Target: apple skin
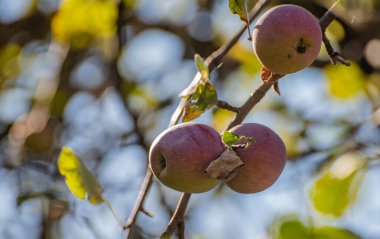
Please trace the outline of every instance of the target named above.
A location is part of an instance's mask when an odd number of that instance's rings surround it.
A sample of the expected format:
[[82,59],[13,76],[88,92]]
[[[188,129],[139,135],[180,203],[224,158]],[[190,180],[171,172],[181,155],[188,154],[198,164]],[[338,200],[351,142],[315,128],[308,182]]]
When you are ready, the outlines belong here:
[[256,55],[264,67],[276,74],[283,75],[296,72],[312,64],[318,55],[322,44],[322,32],[318,20],[308,11],[300,6],[289,4],[285,4],[270,9],[259,18],[254,28],[252,36],[253,38],[253,48]]
[[205,170],[210,162],[214,160],[222,154],[225,149],[220,136],[214,129],[209,126],[197,123],[189,122],[171,127],[164,131],[156,138],[152,144],[149,155],[149,166],[153,173],[160,182],[169,187],[175,190],[188,193],[197,193],[209,191],[219,183],[218,180],[210,178],[206,175]]
[[252,137],[256,140],[246,148],[239,148],[235,149],[236,154],[239,156],[244,163],[244,165],[238,168],[235,176],[229,181],[225,183],[233,190],[240,193],[255,193],[266,189],[274,183],[280,175],[286,163],[286,149],[284,144],[280,137],[271,129],[263,125],[255,123],[248,123],[244,124],[238,125],[228,131],[244,136]]

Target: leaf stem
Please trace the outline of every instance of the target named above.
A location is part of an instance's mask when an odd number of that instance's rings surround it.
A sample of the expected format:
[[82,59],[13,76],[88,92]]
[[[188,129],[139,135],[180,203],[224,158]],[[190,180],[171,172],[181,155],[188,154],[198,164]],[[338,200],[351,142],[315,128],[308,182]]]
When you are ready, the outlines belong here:
[[103,197],[103,194],[102,197],[103,201],[109,209],[113,215],[113,216],[116,220],[120,227],[124,228],[123,229],[125,228],[125,223],[124,225],[120,218],[117,214],[113,207],[111,205],[108,200],[105,200],[107,199]]

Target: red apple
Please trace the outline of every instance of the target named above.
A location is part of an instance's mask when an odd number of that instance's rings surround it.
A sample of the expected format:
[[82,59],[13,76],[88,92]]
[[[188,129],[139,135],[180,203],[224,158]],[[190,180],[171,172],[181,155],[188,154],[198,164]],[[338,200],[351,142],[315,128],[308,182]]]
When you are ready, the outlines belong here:
[[318,20],[308,11],[300,6],[289,4],[285,4],[273,8],[269,10],[258,19],[253,31],[253,45],[254,51],[259,60],[266,68],[274,73],[282,75],[296,72],[310,65],[316,58],[320,50],[322,42],[322,32]]
[[210,178],[206,175],[205,170],[210,162],[214,160],[224,152],[225,148],[220,136],[212,127],[202,124],[189,122],[177,125],[170,128],[161,133],[154,141],[150,149],[149,158],[150,167],[153,173],[161,183],[169,187],[178,191],[190,193],[196,193],[208,191],[217,185],[220,181]]
[[286,151],[284,143],[278,135],[271,129],[263,125],[255,123],[248,123],[235,126],[229,131],[238,135],[243,136],[253,137],[255,141],[245,148],[239,148],[235,149],[236,153],[244,163],[244,165],[236,169],[236,175],[231,180],[226,183],[232,190],[242,193],[255,193],[264,190],[272,185],[277,179],[281,173],[286,163]]

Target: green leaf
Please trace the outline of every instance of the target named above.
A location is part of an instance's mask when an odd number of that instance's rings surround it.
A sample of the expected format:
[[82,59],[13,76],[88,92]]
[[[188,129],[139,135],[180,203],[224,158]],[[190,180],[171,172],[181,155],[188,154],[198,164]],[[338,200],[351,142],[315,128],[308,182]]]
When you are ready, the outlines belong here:
[[273,226],[274,239],[360,239],[361,237],[345,228],[331,227],[332,226],[315,227],[307,223],[306,225],[299,217],[298,215],[287,214],[275,219]]
[[240,67],[243,71],[251,76],[254,76],[262,70],[262,65],[258,59],[257,58],[255,54],[252,54],[251,50],[247,50],[242,44],[236,44],[230,51],[228,56],[240,63]]
[[11,60],[16,58],[20,52],[21,50],[20,46],[14,43],[10,43],[0,49],[0,84],[4,83],[3,78],[4,77],[13,77],[17,75],[20,69],[19,70],[19,65],[18,61],[12,61],[11,65],[10,62]]
[[310,193],[313,206],[318,212],[338,217],[342,216],[346,210],[356,199],[358,189],[363,178],[364,170],[359,170],[364,168],[365,162],[359,155],[352,153],[348,153],[335,160],[333,164],[322,175],[314,184],[311,189]]
[[102,195],[103,191],[99,183],[93,174],[87,169],[83,163],[71,149],[67,147],[63,147],[58,159],[58,167],[59,171],[65,178],[66,183],[72,193],[77,197],[82,200],[87,198],[89,202],[96,205],[104,202],[110,210],[116,220],[120,226],[124,228],[124,226],[120,219],[111,205]]
[[217,93],[213,85],[208,81],[199,84],[194,94],[188,99],[184,108],[184,116],[182,121],[185,122],[192,120],[198,117],[217,103]]
[[194,60],[197,68],[200,73],[201,73],[202,79],[206,81],[209,80],[210,76],[209,75],[209,69],[207,65],[205,64],[204,60],[199,54],[195,54],[194,56]]
[[115,23],[118,15],[116,1],[104,0],[67,0],[62,2],[57,12],[52,19],[51,24],[51,30],[53,38],[66,43],[70,43],[72,47],[79,48],[87,47],[93,40],[100,40],[109,39],[114,36],[116,29]]
[[239,147],[246,147],[250,144],[254,142],[255,142],[254,138],[245,136],[240,136],[236,134],[231,132],[225,131],[222,136],[222,140],[224,143],[228,148]]
[[290,221],[287,221],[282,224],[279,231],[280,233],[280,237],[278,238],[285,239],[306,238],[311,238],[310,235],[309,229],[300,221],[298,220],[294,220]]
[[234,14],[238,14],[243,21],[246,21],[246,18],[244,8],[244,0],[229,0],[229,5],[230,11]]
[[210,80],[210,75],[208,67],[204,60],[199,54],[195,54],[194,57],[195,64],[198,70],[199,74],[196,74],[196,76],[190,85],[189,85],[180,93],[180,97],[188,99],[189,98],[196,93],[196,92],[199,87],[199,85]]
[[225,109],[218,109],[220,108],[213,110],[212,115],[213,113],[212,122],[212,126],[217,132],[221,132],[226,129],[229,124],[232,120],[236,113]]
[[328,87],[330,95],[335,98],[343,100],[349,99],[357,95],[365,89],[366,77],[359,66],[352,62],[350,68],[339,63],[337,66],[329,65],[324,68],[325,74],[327,78]]
[[344,228],[340,228],[334,227],[327,226],[319,228],[313,230],[314,234],[314,237],[312,238],[319,239],[335,239],[339,238],[346,239],[360,239],[362,238],[358,235]]
[[354,178],[354,174],[350,175],[350,177],[343,179],[339,179],[335,178],[329,173],[325,173],[314,185],[312,192],[312,199],[314,207],[320,212],[324,214],[329,214],[338,217],[343,214],[350,203],[350,198],[348,197],[350,186]]
[[274,239],[311,239],[312,237],[311,233],[310,228],[303,223],[299,218],[297,215],[290,214],[286,214],[275,219],[273,223],[273,229]]
[[248,23],[247,14],[253,7],[257,0],[229,0],[229,5],[230,11],[234,14],[238,14],[241,20]]
[[103,190],[95,177],[85,166],[82,162],[71,149],[67,147],[63,147],[58,159],[58,168],[60,173],[65,177],[65,181],[68,187],[73,194],[80,199],[88,199],[90,203],[95,204],[99,204],[105,201],[102,195]]
[[227,147],[230,148],[231,148],[234,143],[238,142],[240,138],[239,135],[236,134],[231,132],[225,131],[227,132],[224,132],[222,136],[222,140]]

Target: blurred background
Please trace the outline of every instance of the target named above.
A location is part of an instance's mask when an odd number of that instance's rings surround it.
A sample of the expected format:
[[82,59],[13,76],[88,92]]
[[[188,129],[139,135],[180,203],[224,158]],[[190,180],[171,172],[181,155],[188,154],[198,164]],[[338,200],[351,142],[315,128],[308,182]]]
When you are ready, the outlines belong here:
[[[193,59],[195,52],[205,58],[229,39],[245,24],[230,11],[226,0],[48,0],[0,0],[0,239],[72,239],[76,238],[97,239],[122,239],[124,234],[105,204],[94,205],[76,198],[71,194],[57,168],[57,158],[62,146],[70,146],[96,176],[104,189],[104,194],[124,222],[128,218],[145,174],[149,147],[156,136],[166,128],[178,102],[178,95],[190,82],[197,72]],[[311,67],[283,78],[279,81],[280,96],[271,91],[246,118],[244,122],[258,122],[270,127],[280,135],[287,147],[288,161],[283,173],[272,187],[260,193],[248,195],[239,194],[222,185],[209,192],[192,196],[186,215],[186,238],[225,239],[229,238],[276,239],[319,238],[324,239],[380,239],[380,0],[341,0],[335,12],[338,17],[329,27],[327,34],[334,48],[351,62],[351,66],[332,66],[323,46],[317,60]],[[261,83],[260,74],[261,67],[254,54],[246,33],[223,60],[223,65],[211,73],[211,79],[217,90],[219,98],[235,106],[240,106]],[[154,217],[139,214],[135,238],[157,238],[164,230],[181,194],[154,181],[144,206]],[[195,120],[212,126],[221,133],[233,117],[233,113],[214,107]],[[322,0],[296,1],[277,1],[273,5],[288,3],[302,5],[319,18],[334,2]]]

